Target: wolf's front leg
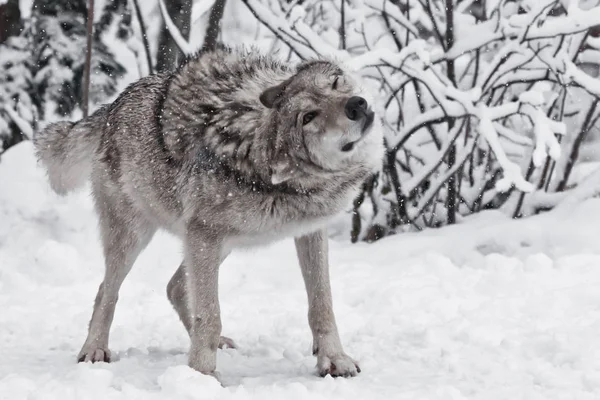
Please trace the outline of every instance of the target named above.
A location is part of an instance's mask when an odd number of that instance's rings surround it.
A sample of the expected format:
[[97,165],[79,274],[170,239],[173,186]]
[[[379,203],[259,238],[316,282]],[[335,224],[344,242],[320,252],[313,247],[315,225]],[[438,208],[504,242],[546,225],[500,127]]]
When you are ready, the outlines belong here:
[[309,309],[308,314],[309,323],[313,336],[313,352],[317,357],[317,367],[321,377],[329,374],[333,376],[354,376],[361,371],[358,364],[344,352],[340,341],[332,305],[332,299],[329,274],[327,232],[322,230],[302,237],[295,239],[296,248],[307,292]]
[[221,329],[220,309],[218,295],[218,275],[222,249],[222,241],[212,238],[199,228],[193,227],[188,230],[185,248],[185,258],[191,262],[187,272],[187,279],[189,306],[191,314],[191,326],[190,335],[191,343],[188,362],[190,367],[202,373],[218,377],[216,371],[216,352],[219,344]]

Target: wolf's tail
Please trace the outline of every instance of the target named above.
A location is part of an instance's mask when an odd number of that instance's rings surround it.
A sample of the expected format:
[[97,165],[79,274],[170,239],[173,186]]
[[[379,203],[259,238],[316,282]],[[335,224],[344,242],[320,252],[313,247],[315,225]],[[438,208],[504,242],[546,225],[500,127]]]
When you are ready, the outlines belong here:
[[100,109],[91,116],[74,123],[65,121],[49,124],[45,129],[34,136],[34,145],[37,157],[47,171],[51,187],[56,193],[63,195],[82,186],[89,178],[93,161],[100,141],[101,133],[105,117],[104,109]]

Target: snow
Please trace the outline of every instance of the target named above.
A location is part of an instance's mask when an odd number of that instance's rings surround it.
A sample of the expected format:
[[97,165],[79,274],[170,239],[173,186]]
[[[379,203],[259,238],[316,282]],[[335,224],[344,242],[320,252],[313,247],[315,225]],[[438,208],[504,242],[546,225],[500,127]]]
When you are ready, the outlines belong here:
[[452,227],[386,238],[374,244],[351,244],[340,234],[331,243],[332,282],[337,320],[346,351],[360,361],[363,372],[355,379],[320,378],[315,376],[305,294],[291,239],[251,252],[234,252],[222,267],[220,286],[224,333],[235,339],[240,348],[218,351],[218,365],[224,386],[186,367],[187,336],[166,298],[164,287],[181,260],[181,245],[168,234],[158,234],[140,258],[122,288],[111,336],[111,346],[119,360],[110,364],[77,364],[74,359],[84,339],[94,297],[104,269],[91,199],[87,189],[63,199],[51,193],[41,169],[35,165],[31,143],[26,141],[6,151],[0,164],[0,327],[0,399],[420,399],[597,399],[600,395],[600,346],[595,346],[600,328],[600,289],[600,200],[595,199],[516,222],[495,211],[484,212]]

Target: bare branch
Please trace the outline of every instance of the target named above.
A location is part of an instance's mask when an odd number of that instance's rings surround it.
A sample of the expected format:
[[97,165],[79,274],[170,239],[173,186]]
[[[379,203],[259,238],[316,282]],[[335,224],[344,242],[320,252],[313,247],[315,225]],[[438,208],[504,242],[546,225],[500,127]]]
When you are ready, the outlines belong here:
[[148,74],[152,74],[153,70],[150,50],[150,46],[148,40],[145,24],[139,6],[138,0],[133,0],[134,7],[139,25],[145,52],[148,70]]

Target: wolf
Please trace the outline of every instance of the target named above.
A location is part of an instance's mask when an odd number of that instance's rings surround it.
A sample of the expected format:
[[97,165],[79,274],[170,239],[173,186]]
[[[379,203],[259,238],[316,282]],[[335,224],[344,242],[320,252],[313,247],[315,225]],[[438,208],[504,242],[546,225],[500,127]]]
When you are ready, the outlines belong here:
[[81,362],[110,362],[109,333],[120,288],[136,259],[158,229],[165,229],[183,240],[183,261],[167,285],[167,295],[190,337],[188,365],[201,373],[216,376],[216,349],[233,341],[222,336],[218,290],[219,266],[233,249],[270,243],[285,237],[293,237],[308,298],[308,321],[313,335],[313,354],[317,356],[317,372],[322,376],[355,376],[360,370],[358,363],[343,351],[333,310],[329,276],[327,223],[354,199],[363,181],[381,166],[383,155],[383,132],[362,82],[341,63],[326,59],[314,59],[291,65],[254,49],[220,47],[192,57],[174,72],[149,75],[128,86],[112,104],[102,106],[90,116],[75,122],[53,122],[35,136],[34,144],[39,162],[45,167],[52,189],[63,196],[90,180],[105,261],[105,274],[97,292],[87,338],[77,358]]

